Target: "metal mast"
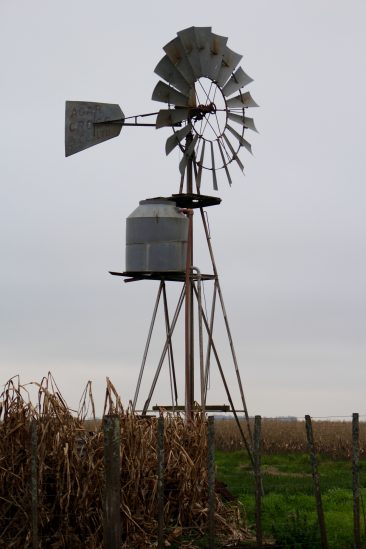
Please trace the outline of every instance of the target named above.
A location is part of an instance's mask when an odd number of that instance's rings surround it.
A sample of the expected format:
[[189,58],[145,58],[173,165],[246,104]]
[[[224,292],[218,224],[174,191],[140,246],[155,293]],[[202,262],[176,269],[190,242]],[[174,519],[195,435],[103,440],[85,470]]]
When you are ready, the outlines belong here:
[[[187,260],[185,278],[185,384],[186,388],[185,401],[185,410],[187,418],[191,418],[194,401],[194,327],[193,293],[194,291],[191,275],[193,266],[193,210],[188,208],[187,212],[189,224],[188,229]],[[193,192],[193,161],[190,157],[188,161],[186,174],[187,178],[186,184],[187,194],[192,196]],[[188,150],[193,140],[192,131],[186,136],[186,150]]]

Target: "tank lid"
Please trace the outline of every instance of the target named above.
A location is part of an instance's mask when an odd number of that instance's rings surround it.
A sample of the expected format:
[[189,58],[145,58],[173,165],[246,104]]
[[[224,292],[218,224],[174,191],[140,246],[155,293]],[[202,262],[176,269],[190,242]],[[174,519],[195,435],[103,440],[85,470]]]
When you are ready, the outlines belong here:
[[154,197],[156,198],[152,198],[139,201],[139,205],[159,204],[169,204],[176,207],[176,203],[174,199],[162,197]]

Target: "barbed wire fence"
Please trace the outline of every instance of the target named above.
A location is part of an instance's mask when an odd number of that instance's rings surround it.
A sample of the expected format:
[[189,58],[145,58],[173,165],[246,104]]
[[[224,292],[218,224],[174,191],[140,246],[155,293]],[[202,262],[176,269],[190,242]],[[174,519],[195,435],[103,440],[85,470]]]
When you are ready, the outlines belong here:
[[[296,547],[317,547],[323,549],[328,549],[329,544],[321,490],[321,477],[319,471],[319,461],[317,455],[317,447],[313,430],[313,418],[306,414],[305,418],[305,426],[308,452],[311,467],[313,488],[318,527],[319,539],[315,541],[296,539]],[[353,527],[353,549],[360,549],[365,546],[365,542],[361,540],[361,506],[365,533],[362,539],[366,538],[366,520],[361,491],[360,474],[360,417],[358,413],[352,413],[352,448],[351,452],[352,474]],[[261,461],[261,428],[262,420],[261,416],[255,416],[254,443],[255,468],[254,472],[255,482],[255,501],[256,535],[257,547],[263,547],[262,515],[263,511],[262,504],[264,493],[262,480]],[[295,547],[290,541],[289,545],[283,544],[280,548]],[[327,416],[327,419],[337,419],[333,416]],[[336,546],[333,539],[332,547]],[[351,416],[343,416],[349,418]]]

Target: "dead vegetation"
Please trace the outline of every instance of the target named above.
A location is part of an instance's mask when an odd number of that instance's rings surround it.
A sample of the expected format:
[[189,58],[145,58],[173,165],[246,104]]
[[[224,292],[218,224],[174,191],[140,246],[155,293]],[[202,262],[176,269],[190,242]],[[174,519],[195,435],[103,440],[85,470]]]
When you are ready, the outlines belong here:
[[[307,453],[307,446],[305,422],[301,420],[296,421],[277,419],[262,419],[262,451],[267,454],[290,453]],[[312,424],[317,452],[335,458],[350,458],[352,451],[352,430],[351,421],[320,421],[314,420]],[[226,451],[233,451],[242,448],[242,441],[234,420],[228,419],[215,422],[215,439],[217,448]],[[366,422],[360,422],[360,457],[366,457]]]
[[[86,415],[95,414],[90,384],[85,388],[78,413],[73,413],[68,407],[50,374],[38,385],[38,403],[31,403],[25,388],[16,377],[8,381],[0,398],[0,547],[23,548],[32,545],[31,470],[31,424],[36,419],[38,436],[37,457],[38,462],[37,505],[40,548],[85,548],[92,549],[102,547],[103,531],[104,466],[103,428],[100,422],[94,421],[94,431],[86,431],[84,425]],[[157,453],[156,446],[157,418],[142,418],[124,408],[112,384],[108,380],[104,414],[116,414],[121,421],[121,516],[124,547],[152,547],[157,534]],[[165,506],[164,513],[167,543],[202,535],[207,529],[207,422],[199,413],[188,427],[181,417],[167,416],[165,423]],[[215,516],[218,536],[242,540],[248,536],[237,505],[227,506],[217,497]],[[193,546],[190,540],[186,546]]]

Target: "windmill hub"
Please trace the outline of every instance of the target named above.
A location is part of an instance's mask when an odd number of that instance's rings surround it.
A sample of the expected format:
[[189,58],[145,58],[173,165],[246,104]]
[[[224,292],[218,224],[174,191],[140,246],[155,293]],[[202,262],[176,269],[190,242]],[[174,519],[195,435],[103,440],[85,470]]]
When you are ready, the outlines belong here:
[[216,113],[216,105],[212,102],[207,105],[202,104],[200,105],[196,108],[191,110],[190,115],[190,117],[196,121],[202,120],[205,116],[207,114],[212,114]]
[[192,110],[192,114],[190,119],[195,133],[202,139],[208,142],[215,141],[221,138],[225,130],[227,119],[226,106],[225,99],[220,89],[214,81],[204,77],[202,77],[194,83],[196,101],[199,105]]

